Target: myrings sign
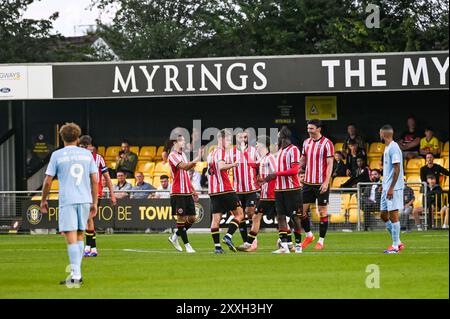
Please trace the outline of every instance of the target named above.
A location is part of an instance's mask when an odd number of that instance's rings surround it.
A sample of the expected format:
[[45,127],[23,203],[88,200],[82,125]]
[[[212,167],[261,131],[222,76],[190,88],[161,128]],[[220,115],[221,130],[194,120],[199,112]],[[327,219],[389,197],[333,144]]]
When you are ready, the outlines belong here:
[[[51,73],[40,76],[29,70],[34,65],[28,65],[28,73],[34,75],[28,81],[28,93],[24,99],[81,99],[182,96],[257,94],[318,93],[380,91],[425,90],[448,90],[449,84],[448,79],[449,56],[448,51],[428,51],[423,52],[374,53],[317,55],[236,57],[171,60],[163,60],[81,63],[62,63],[48,64],[42,67],[41,73],[51,67]],[[51,88],[51,94],[44,93],[43,83]],[[3,93],[0,99],[6,99],[11,93]],[[7,66],[0,64],[0,72]],[[5,85],[5,92],[10,88]]]

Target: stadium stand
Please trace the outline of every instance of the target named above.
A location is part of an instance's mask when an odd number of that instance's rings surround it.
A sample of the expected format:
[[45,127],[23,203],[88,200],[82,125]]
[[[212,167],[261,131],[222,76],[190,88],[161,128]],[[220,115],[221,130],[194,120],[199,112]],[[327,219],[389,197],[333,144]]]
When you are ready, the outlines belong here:
[[105,152],[106,150],[105,146],[98,146],[97,149],[97,153],[103,157],[105,156]]
[[146,161],[138,161],[137,167],[136,168],[136,172],[142,172],[144,176],[145,177],[152,177],[155,169],[155,164],[154,162]]
[[332,180],[331,187],[332,188],[340,188],[340,185],[346,182],[350,177],[336,177]]
[[422,158],[415,158],[408,160],[405,169],[405,173],[406,175],[415,174],[419,174],[420,172],[420,168],[425,165],[425,160]]
[[105,157],[104,155],[105,161],[111,161],[116,159],[120,150],[121,150],[120,146],[109,146],[106,150]]
[[157,147],[155,146],[143,146],[141,149],[138,157],[140,161],[152,161],[155,159],[157,151]]
[[446,141],[444,145],[441,152],[441,157],[449,157],[449,141]]
[[385,146],[383,143],[379,142],[373,142],[375,143],[371,143],[369,149],[367,156],[369,160],[376,158],[381,158],[383,154],[385,147]]

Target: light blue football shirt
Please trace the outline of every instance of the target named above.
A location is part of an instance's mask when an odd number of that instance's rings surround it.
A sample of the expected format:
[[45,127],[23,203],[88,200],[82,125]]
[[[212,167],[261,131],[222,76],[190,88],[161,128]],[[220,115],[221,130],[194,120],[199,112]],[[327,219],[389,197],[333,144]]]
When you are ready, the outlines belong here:
[[402,152],[398,145],[394,140],[384,149],[383,168],[383,179],[382,184],[383,190],[388,190],[392,182],[394,174],[394,164],[399,162],[400,166],[400,170],[397,182],[395,186],[394,185],[394,190],[399,190],[404,188],[404,180],[403,157]]
[[99,172],[91,152],[85,149],[75,146],[68,146],[52,153],[50,161],[46,171],[46,175],[53,176],[58,176],[59,186],[59,207],[76,204],[92,203],[92,199],[90,179],[90,174]]

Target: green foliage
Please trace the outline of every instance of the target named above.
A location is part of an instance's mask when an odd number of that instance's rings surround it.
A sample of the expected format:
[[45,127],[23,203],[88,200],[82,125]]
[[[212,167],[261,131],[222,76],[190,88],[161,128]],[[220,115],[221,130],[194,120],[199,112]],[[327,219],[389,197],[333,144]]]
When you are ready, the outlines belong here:
[[[99,27],[95,35],[101,35],[121,59],[158,59],[227,56],[314,54],[366,52],[393,52],[427,50],[448,50],[448,19],[449,7],[448,0],[237,0],[92,0],[92,4],[104,12],[113,8],[118,8],[110,25],[105,25],[98,21]],[[0,0],[0,62],[33,62],[111,60],[106,54],[98,54],[88,45],[71,45],[60,34],[52,35],[51,30],[58,13],[41,20],[23,19],[22,14],[33,0]],[[368,14],[365,9],[370,2],[380,7],[380,28],[367,28],[365,22]]]
[[[226,56],[275,55],[332,53],[414,51],[423,50],[448,49],[448,2],[431,0],[369,0],[277,0],[273,1],[255,0],[194,1],[154,0],[93,0],[94,4],[104,9],[111,6],[120,7],[111,26],[102,25],[102,34],[123,59],[145,59]],[[370,2],[380,7],[380,28],[367,29],[365,22],[368,14],[365,9]]]

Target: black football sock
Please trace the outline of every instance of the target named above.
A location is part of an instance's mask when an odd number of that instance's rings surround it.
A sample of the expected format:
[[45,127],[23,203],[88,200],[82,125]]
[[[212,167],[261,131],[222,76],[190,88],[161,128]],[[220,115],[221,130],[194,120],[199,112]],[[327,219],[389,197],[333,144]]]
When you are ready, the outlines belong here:
[[295,242],[296,244],[300,244],[301,242],[301,231],[297,230],[295,230],[294,233],[295,238]]
[[245,217],[239,224],[239,230],[243,240],[243,242],[247,242],[248,237],[246,219]]
[[91,244],[91,248],[96,248],[96,233],[94,230],[93,232]]
[[326,217],[321,217],[320,219],[319,230],[320,238],[325,238],[326,232],[327,234],[328,224],[328,216]]
[[254,241],[257,236],[257,233],[252,231],[250,231],[250,233],[248,235],[247,243],[249,243],[251,245]]
[[231,238],[234,233],[235,233],[239,226],[239,222],[235,219],[234,219],[230,222],[226,236],[229,236]]
[[301,225],[305,232],[310,232],[311,230],[310,221],[309,216],[305,214],[307,216],[302,217],[301,220]]
[[86,246],[92,247],[92,243],[93,231],[87,230],[85,232],[86,242]]
[[220,235],[219,228],[211,228],[211,233],[215,247],[218,248],[220,248],[221,247],[220,242]]
[[288,241],[287,233],[287,229],[280,229],[279,232],[279,237],[282,242],[287,243]]
[[185,226],[185,223],[177,223],[177,228],[178,228],[177,232],[177,236],[179,232],[179,236],[181,237],[184,244],[188,244],[189,243]]
[[290,246],[293,242],[292,241],[292,233],[291,229],[288,229],[287,232],[286,237],[287,235],[287,241],[289,245],[290,243]]

